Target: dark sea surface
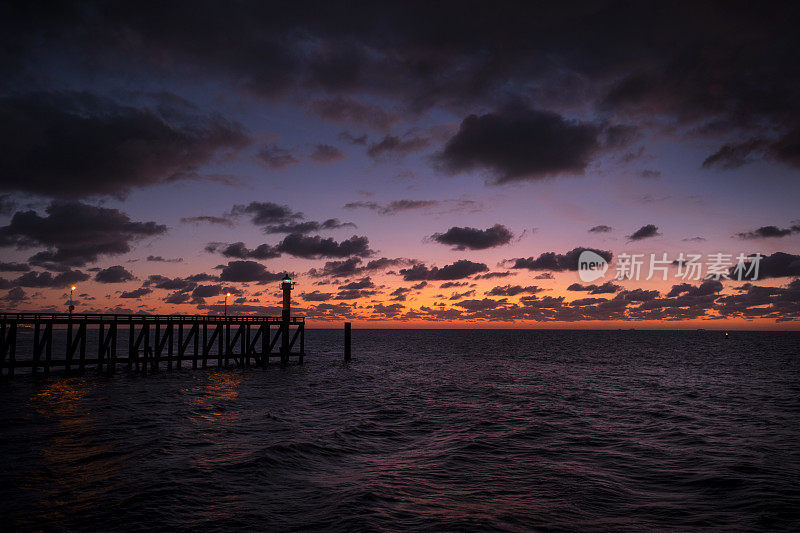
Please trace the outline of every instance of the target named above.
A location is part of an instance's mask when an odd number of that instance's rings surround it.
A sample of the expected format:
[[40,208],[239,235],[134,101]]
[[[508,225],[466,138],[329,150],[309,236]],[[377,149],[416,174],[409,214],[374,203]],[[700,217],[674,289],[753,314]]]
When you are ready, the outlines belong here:
[[165,371],[144,377],[120,371],[109,378],[88,370],[83,376],[18,377],[0,379],[0,530],[172,531],[289,530],[377,531],[412,530],[717,531],[800,530],[800,335],[793,333],[718,332],[576,331],[353,331],[353,362],[342,364],[342,331],[309,330],[305,341],[309,355],[303,366]]

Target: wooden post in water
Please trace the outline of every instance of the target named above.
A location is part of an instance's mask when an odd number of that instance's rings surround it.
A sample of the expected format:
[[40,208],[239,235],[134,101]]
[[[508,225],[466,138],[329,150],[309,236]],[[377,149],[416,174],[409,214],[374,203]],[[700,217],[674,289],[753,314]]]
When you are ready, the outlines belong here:
[[351,360],[351,322],[345,322],[344,327],[344,336],[345,334],[344,343],[344,359],[346,363]]

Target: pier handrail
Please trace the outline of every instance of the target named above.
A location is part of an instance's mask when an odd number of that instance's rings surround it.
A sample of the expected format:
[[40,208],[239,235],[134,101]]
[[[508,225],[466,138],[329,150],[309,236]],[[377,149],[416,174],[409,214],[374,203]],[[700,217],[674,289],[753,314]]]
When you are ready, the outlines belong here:
[[[23,312],[21,313],[0,313],[0,320],[33,321],[49,320],[58,321],[87,321],[110,322],[202,322],[253,323],[280,323],[284,320],[279,316],[258,316],[192,315],[160,315],[138,314],[115,314],[47,313]],[[290,322],[294,324],[304,322],[305,316],[291,317]]]

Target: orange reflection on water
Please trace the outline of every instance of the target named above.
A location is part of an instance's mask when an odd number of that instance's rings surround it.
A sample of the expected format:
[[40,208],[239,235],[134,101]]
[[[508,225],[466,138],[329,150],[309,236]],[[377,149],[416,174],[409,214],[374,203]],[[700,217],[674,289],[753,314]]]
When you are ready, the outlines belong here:
[[41,460],[36,462],[37,466],[23,481],[22,486],[36,494],[42,506],[57,513],[65,506],[75,506],[94,501],[113,488],[112,481],[124,459],[114,455],[112,445],[97,431],[98,425],[91,404],[98,399],[91,397],[92,388],[84,378],[63,378],[45,382],[31,395],[30,403],[37,413],[52,423],[44,425],[32,451],[39,454]]
[[196,466],[209,468],[218,465],[236,461],[247,457],[251,452],[249,446],[243,446],[242,437],[233,437],[242,422],[243,415],[238,400],[241,386],[245,379],[242,373],[226,370],[219,370],[198,376],[195,386],[182,389],[192,410],[188,418],[190,426],[186,428],[187,437],[208,446],[195,456]]

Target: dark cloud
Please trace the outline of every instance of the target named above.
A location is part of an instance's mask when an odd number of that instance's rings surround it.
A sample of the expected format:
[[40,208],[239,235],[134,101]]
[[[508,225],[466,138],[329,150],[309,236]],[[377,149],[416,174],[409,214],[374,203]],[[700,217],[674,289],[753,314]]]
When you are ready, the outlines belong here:
[[137,299],[142,297],[153,292],[152,289],[143,287],[130,291],[125,291],[120,294],[119,298],[132,299]]
[[349,300],[372,296],[378,292],[374,290],[375,286],[369,277],[366,277],[356,281],[341,285],[338,292],[335,296],[336,299],[345,300]]
[[738,317],[750,319],[755,318],[769,318],[780,322],[790,320],[797,320],[800,316],[800,279],[795,279],[785,287],[767,287],[748,284],[742,293],[733,295],[720,297],[717,301],[717,309],[722,316],[729,317]]
[[231,211],[231,216],[250,215],[253,224],[262,227],[263,231],[268,234],[275,233],[303,234],[345,227],[356,227],[352,222],[342,222],[337,219],[333,218],[320,222],[304,220],[303,213],[293,211],[289,206],[276,204],[271,202],[252,202],[247,205],[234,205]]
[[263,283],[280,280],[283,274],[269,272],[262,264],[252,261],[232,261],[223,267],[219,277],[220,281],[235,282],[258,282]]
[[350,289],[345,289],[347,290],[342,290],[335,295],[335,299],[344,300],[352,300],[369,297],[374,295],[378,292],[372,290]]
[[582,173],[600,147],[598,137],[600,130],[596,126],[568,121],[554,113],[513,106],[485,115],[470,115],[462,122],[458,133],[447,142],[442,152],[436,156],[444,171],[455,173],[476,170],[488,170],[496,183],[537,179],[564,173]]
[[325,163],[334,162],[342,159],[346,156],[340,149],[334,146],[325,144],[317,144],[309,157],[313,160],[319,163]]
[[176,292],[171,294],[164,298],[164,303],[175,304],[183,304],[188,302],[191,298],[191,294],[187,292]]
[[306,236],[298,234],[290,234],[275,247],[277,251],[291,255],[308,259],[327,257],[332,258],[340,258],[352,256],[366,257],[372,255],[373,251],[369,247],[369,242],[366,236],[354,236],[348,239],[338,242],[331,238],[323,238],[319,236]]
[[479,211],[482,207],[480,203],[470,200],[419,200],[403,199],[392,201],[386,204],[382,204],[375,202],[370,202],[360,201],[347,203],[343,207],[347,209],[353,209],[362,208],[374,210],[384,215],[389,215],[404,211],[423,209],[427,210],[437,208],[441,212],[459,212],[463,211],[474,212]]
[[475,296],[475,290],[471,290],[461,293],[454,293],[447,299],[451,301],[462,300],[463,298]]
[[0,246],[8,246],[15,245],[19,248],[44,247],[48,249],[34,255],[30,260],[32,264],[54,263],[73,266],[81,266],[94,261],[101,255],[119,255],[130,251],[132,242],[141,238],[163,234],[167,228],[154,222],[134,222],[124,213],[116,209],[97,207],[78,202],[67,202],[53,201],[45,209],[46,216],[42,216],[34,211],[21,211],[14,214],[8,226],[0,227]]
[[10,214],[15,210],[17,206],[17,202],[11,198],[11,195],[7,194],[2,194],[0,197],[0,215],[6,215]]
[[[536,258],[531,257],[512,259],[505,262],[509,264],[509,268],[516,269],[560,271],[577,271],[579,257],[582,252],[588,250],[597,254],[610,263],[612,259],[613,255],[610,251],[606,251],[590,248],[578,247],[564,254],[560,254],[553,252],[546,252],[541,254]],[[550,278],[541,278],[537,277],[536,279],[552,279]]]
[[196,216],[192,217],[185,217],[181,218],[181,222],[186,223],[207,223],[232,227],[234,226],[233,222],[229,219],[224,217],[210,216]]
[[268,168],[272,170],[281,170],[291,165],[299,163],[299,160],[287,149],[279,147],[273,143],[262,147],[257,154],[258,159]]
[[638,302],[649,301],[657,298],[660,294],[658,290],[651,290],[635,289],[633,290],[623,290],[616,295],[615,299],[620,300],[626,300],[632,302]]
[[303,218],[303,214],[298,212],[294,212],[289,206],[276,204],[271,202],[259,202],[255,201],[245,205],[234,205],[230,213],[234,216],[245,215],[250,216],[253,223],[258,226],[268,226],[272,225],[293,223]]
[[708,280],[703,282],[700,286],[696,286],[686,283],[677,285],[673,285],[670,291],[666,296],[669,298],[683,295],[691,297],[698,296],[705,296],[719,292],[724,288],[721,282],[717,280]]
[[262,244],[253,249],[248,249],[242,241],[230,244],[220,243],[209,243],[205,248],[206,251],[213,253],[219,253],[224,256],[241,259],[260,259],[260,260],[280,257],[281,254],[273,247],[267,244]]
[[73,284],[85,281],[89,279],[89,275],[83,272],[76,270],[68,270],[54,276],[49,272],[38,272],[34,271],[28,272],[13,281],[13,284],[24,287],[39,287],[43,288],[54,287],[60,287],[67,288]]
[[[498,6],[490,3],[457,10],[450,2],[403,5],[372,3],[354,10],[335,4],[277,5],[254,2],[226,4],[223,17],[215,4],[195,3],[190,11],[180,4],[75,4],[59,10],[13,9],[4,20],[0,79],[5,87],[48,82],[62,72],[78,72],[101,86],[108,79],[130,79],[143,72],[147,80],[181,75],[194,82],[226,80],[222,89],[267,99],[293,95],[312,95],[311,110],[331,120],[367,125],[381,122],[378,109],[417,114],[437,105],[457,110],[494,108],[512,93],[547,107],[582,113],[598,109],[605,114],[645,123],[652,129],[716,132],[731,143],[764,138],[774,159],[794,165],[798,160],[796,87],[799,75],[794,68],[797,39],[791,3],[777,2],[756,8],[748,3],[663,4],[604,2]],[[631,133],[616,125],[614,132],[603,136],[604,145],[631,139]],[[585,152],[575,147],[563,161],[579,169]],[[549,165],[521,165],[524,172],[565,166],[544,156]],[[584,139],[581,135],[566,135],[566,140]],[[553,142],[562,152],[566,142]],[[492,164],[508,159],[491,157]]]
[[9,262],[4,262],[0,261],[0,272],[26,272],[30,270],[30,266],[26,264],[21,263]]
[[535,286],[528,286],[524,287],[519,285],[511,286],[513,285],[507,285],[505,286],[497,286],[484,294],[490,296],[516,296],[520,294],[535,294],[546,289]]
[[397,200],[384,205],[374,202],[367,202],[361,201],[348,203],[344,205],[345,209],[365,208],[377,211],[383,214],[393,214],[400,211],[423,209],[438,206],[441,202],[434,200]]
[[[800,276],[800,255],[796,255],[782,252],[777,252],[770,255],[762,256],[758,263],[758,279],[762,279]],[[734,266],[729,273],[730,277],[736,279],[738,276]],[[753,266],[752,262],[745,261],[745,273]]]
[[412,259],[402,258],[389,258],[383,257],[371,260],[364,266],[362,259],[358,257],[353,257],[340,261],[327,261],[322,269],[311,269],[308,274],[315,277],[346,277],[361,273],[382,270],[393,267],[404,266],[409,266],[417,263],[418,261]]
[[578,283],[575,283],[567,287],[567,291],[585,291],[590,293],[588,294],[599,294],[614,293],[623,288],[609,281],[600,285],[593,284],[585,286]]
[[446,282],[439,285],[440,289],[445,289],[459,287],[464,287],[470,284],[467,282]]
[[455,305],[463,308],[469,311],[482,311],[490,309],[494,309],[504,304],[506,300],[495,300],[487,298],[480,300],[466,300],[456,303]]
[[369,145],[367,149],[367,155],[374,158],[398,156],[402,156],[423,150],[430,145],[431,139],[414,135],[408,135],[401,137],[390,135],[386,135],[383,139],[378,142]]
[[794,233],[800,233],[800,225],[794,225],[789,228],[781,228],[774,226],[763,226],[749,232],[736,233],[738,238],[745,239],[762,239],[767,238],[782,237],[790,235]]
[[149,262],[154,262],[175,263],[179,263],[183,262],[183,258],[174,258],[168,259],[161,256],[156,256],[150,255],[145,259]]
[[311,221],[295,222],[277,225],[267,226],[263,228],[265,233],[287,233],[304,234],[326,230],[337,229],[345,227],[356,227],[355,223],[347,222],[341,222],[339,219],[333,218],[321,222]]
[[310,275],[316,277],[345,277],[353,275],[361,270],[362,259],[358,257],[353,257],[340,261],[327,261],[322,269],[311,269],[309,272]]
[[702,166],[705,168],[716,168],[728,170],[737,168],[753,160],[750,156],[755,153],[761,152],[765,146],[765,142],[760,139],[751,139],[745,142],[724,144],[718,151],[710,155],[703,161]]
[[0,299],[14,305],[29,299],[27,295],[24,290],[20,287],[13,287],[8,291],[7,295],[1,298]]
[[800,128],[796,127],[777,139],[761,138],[752,138],[742,142],[724,144],[719,150],[706,158],[703,163],[703,168],[713,168],[728,170],[737,168],[760,159],[769,159],[778,161],[795,168],[800,168]]
[[627,237],[630,241],[640,240],[652,237],[659,236],[658,227],[652,224],[647,225],[643,226]]
[[363,289],[372,288],[376,287],[369,276],[358,281],[345,284],[339,287],[342,290]]
[[509,272],[491,272],[484,274],[475,276],[474,279],[486,279],[503,278],[516,275],[517,274],[513,272]]
[[170,290],[183,292],[192,290],[197,285],[197,280],[181,278],[169,278],[162,275],[150,275],[143,283],[143,287],[152,287],[160,289]]
[[390,295],[392,301],[405,301],[408,293],[412,292],[412,289],[403,287],[399,287],[391,292]]
[[304,292],[300,294],[300,298],[306,301],[319,302],[323,301],[327,301],[333,299],[333,293],[324,293],[316,290],[309,293]]
[[21,191],[59,198],[75,198],[90,195],[107,195],[124,196],[133,188],[197,177],[197,167],[213,160],[218,152],[243,148],[249,141],[241,126],[214,114],[208,115],[199,112],[195,107],[173,95],[164,95],[145,106],[124,105],[110,99],[88,93],[52,92],[0,96],[0,143],[4,148],[4,156],[0,164],[0,174],[4,176],[0,190]]
[[[356,125],[381,131],[388,131],[400,121],[400,117],[395,113],[386,110],[376,105],[364,103],[348,97],[338,96],[339,97],[317,99],[311,102],[309,109],[323,119],[333,122]],[[366,136],[356,138],[365,140],[354,144],[365,144]]]
[[593,233],[605,233],[612,232],[613,228],[607,225],[596,225],[598,226],[594,226],[588,230],[588,232]]
[[454,280],[466,278],[474,274],[488,271],[488,267],[483,263],[477,263],[467,260],[460,260],[441,268],[435,267],[428,268],[426,265],[418,264],[408,269],[401,269],[399,272],[405,281],[440,280]]
[[192,290],[191,295],[192,301],[195,303],[205,303],[205,298],[216,297],[223,293],[223,289],[222,285],[199,285]]
[[120,265],[116,265],[99,271],[96,274],[94,280],[101,283],[120,283],[130,281],[134,279],[134,275]]
[[397,303],[395,304],[386,305],[382,304],[377,304],[372,307],[372,310],[374,314],[380,315],[380,318],[397,318],[404,309],[403,305]]
[[508,244],[514,235],[505,225],[497,224],[484,230],[468,227],[451,227],[446,233],[436,233],[431,236],[433,240],[442,244],[453,246],[454,250],[478,250],[490,248]]

